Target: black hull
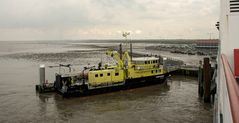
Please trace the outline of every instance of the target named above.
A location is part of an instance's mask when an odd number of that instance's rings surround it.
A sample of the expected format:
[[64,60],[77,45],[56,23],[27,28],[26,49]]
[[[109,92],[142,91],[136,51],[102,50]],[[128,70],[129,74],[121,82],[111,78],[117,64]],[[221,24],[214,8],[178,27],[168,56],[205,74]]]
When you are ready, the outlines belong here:
[[144,77],[132,79],[127,79],[125,85],[126,86],[130,88],[145,86],[151,85],[164,83],[167,77],[167,75],[163,75],[161,76],[154,76]]
[[161,84],[166,83],[166,81],[167,75],[164,75],[160,77],[158,76],[154,76],[139,78],[131,79],[127,79],[124,85],[109,87],[94,89],[89,90],[86,86],[82,87],[84,86],[70,87],[67,92],[68,93],[62,93],[60,90],[56,89],[61,94],[66,97],[77,96],[84,96],[100,94],[104,93],[117,91],[121,90],[125,90],[135,88],[143,87],[157,84]]

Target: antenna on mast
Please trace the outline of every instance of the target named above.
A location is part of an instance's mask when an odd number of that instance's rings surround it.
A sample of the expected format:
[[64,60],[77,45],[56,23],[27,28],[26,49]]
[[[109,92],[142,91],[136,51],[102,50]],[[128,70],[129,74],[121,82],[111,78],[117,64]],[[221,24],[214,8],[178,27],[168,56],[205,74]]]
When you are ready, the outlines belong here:
[[122,36],[126,38],[127,40],[127,36],[130,35],[130,32],[123,32]]
[[130,56],[132,62],[132,45],[131,40],[129,43],[128,40],[127,36],[130,35],[130,32],[123,32],[122,36],[125,37],[126,42],[126,47],[129,47],[127,45],[130,44]]
[[128,43],[128,38],[127,38],[129,34],[130,36],[130,32],[123,32],[122,35],[125,39],[126,43],[126,48],[128,47],[129,41]]

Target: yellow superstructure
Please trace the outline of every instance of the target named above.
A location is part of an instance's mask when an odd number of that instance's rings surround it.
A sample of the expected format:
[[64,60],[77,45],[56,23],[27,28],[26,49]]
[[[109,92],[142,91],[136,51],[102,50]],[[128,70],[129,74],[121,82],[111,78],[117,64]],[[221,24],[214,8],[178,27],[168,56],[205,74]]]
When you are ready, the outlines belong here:
[[144,57],[142,58],[138,58],[132,59],[132,63],[130,68],[127,70],[128,74],[128,79],[138,78],[152,76],[164,74],[164,71],[163,71],[161,66],[160,66],[158,58],[154,57]]
[[121,69],[122,70],[112,69],[107,69],[103,70],[98,70],[90,71],[88,74],[89,86],[94,87],[102,86],[106,87],[104,86],[109,86],[117,84],[123,83],[125,79],[125,75],[123,70]]
[[138,79],[148,77],[152,77],[161,75],[165,74],[165,72],[160,64],[159,58],[153,57],[154,56],[149,57],[145,57],[133,58],[131,59],[127,51],[124,52],[120,58],[121,53],[120,55],[117,51],[107,51],[106,54],[112,57],[117,61],[117,65],[115,66],[110,66],[99,68],[101,69],[93,70],[89,71],[88,75],[88,79],[89,87],[96,88],[114,86],[114,85],[123,84],[128,80]]

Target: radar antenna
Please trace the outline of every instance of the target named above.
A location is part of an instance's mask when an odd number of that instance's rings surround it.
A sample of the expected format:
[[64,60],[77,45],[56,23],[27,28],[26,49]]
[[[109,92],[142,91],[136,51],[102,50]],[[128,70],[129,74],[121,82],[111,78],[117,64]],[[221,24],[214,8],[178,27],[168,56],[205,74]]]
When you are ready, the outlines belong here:
[[128,47],[128,43],[130,46],[130,58],[132,62],[132,51],[133,53],[132,48],[132,42],[131,41],[129,42],[127,37],[131,34],[130,33],[129,31],[127,32],[123,32],[122,36],[125,38],[126,42],[126,50]]
[[126,51],[128,48],[129,42],[128,41],[128,37],[130,34],[130,32],[126,32],[126,31],[122,33],[122,35],[125,39],[125,45]]

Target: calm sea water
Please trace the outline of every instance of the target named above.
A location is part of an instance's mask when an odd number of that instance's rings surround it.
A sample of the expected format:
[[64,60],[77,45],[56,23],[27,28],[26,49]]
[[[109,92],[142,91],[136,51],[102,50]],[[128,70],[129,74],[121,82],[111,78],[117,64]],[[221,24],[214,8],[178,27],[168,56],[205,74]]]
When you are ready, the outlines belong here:
[[[110,61],[112,60],[104,55],[105,46],[114,48],[114,46],[119,44],[101,43],[85,43],[61,41],[62,42],[0,42],[0,122],[72,122],[101,123],[123,122],[127,123],[136,122],[140,122],[144,123],[148,122],[173,123],[208,123],[212,122],[212,106],[209,104],[205,104],[198,98],[197,89],[197,79],[195,78],[182,76],[173,76],[168,80],[167,84],[157,85],[121,91],[85,97],[63,98],[59,95],[55,93],[39,94],[35,92],[35,86],[38,82],[38,70],[39,64],[52,65],[56,65],[60,63],[70,63],[75,65],[73,70],[79,70],[88,64],[92,65],[96,64],[100,61]],[[57,68],[51,69],[46,69],[47,74],[46,76],[49,81],[53,81],[55,72],[59,72]],[[135,44],[134,47],[136,47],[138,51],[145,51],[143,47],[147,44]],[[191,56],[196,60],[201,58],[195,56]],[[165,54],[174,57],[174,54],[164,53]],[[181,57],[187,58],[187,55]]]

